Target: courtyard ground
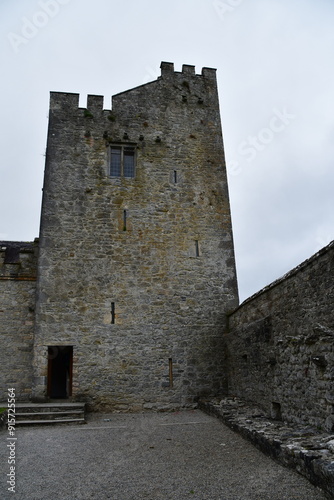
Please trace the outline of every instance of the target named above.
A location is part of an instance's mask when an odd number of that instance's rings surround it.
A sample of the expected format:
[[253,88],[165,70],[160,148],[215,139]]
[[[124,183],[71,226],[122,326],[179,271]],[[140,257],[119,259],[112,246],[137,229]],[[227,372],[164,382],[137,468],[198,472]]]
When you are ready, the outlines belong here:
[[0,454],[1,471],[0,486],[0,498],[19,500],[84,500],[92,499],[131,500],[186,500],[320,500],[326,498],[324,494],[295,472],[277,464],[215,418],[196,410],[168,413],[120,414],[89,414],[86,425],[66,425],[17,428],[15,452],[15,493],[8,491],[7,476],[9,472],[7,429],[0,432],[1,449]]

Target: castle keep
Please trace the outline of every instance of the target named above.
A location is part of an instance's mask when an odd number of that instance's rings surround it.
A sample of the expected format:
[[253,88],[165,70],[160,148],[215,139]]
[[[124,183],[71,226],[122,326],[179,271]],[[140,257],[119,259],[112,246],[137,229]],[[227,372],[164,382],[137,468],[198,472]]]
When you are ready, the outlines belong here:
[[18,401],[65,399],[87,402],[90,409],[133,411],[193,407],[200,398],[230,394],[258,404],[268,414],[289,421],[314,425],[334,431],[334,393],[332,388],[334,353],[333,280],[334,246],[330,245],[284,277],[238,306],[238,297],[228,192],[215,69],[205,68],[197,75],[193,66],[183,65],[181,72],[174,71],[173,63],[162,62],[160,76],[157,80],[113,96],[111,109],[104,109],[102,96],[89,95],[86,109],[79,108],[79,94],[51,93],[40,237],[32,243],[0,241],[0,311],[2,368],[1,397],[5,401],[8,387],[15,387]]
[[237,289],[230,214],[215,69],[203,68],[201,75],[196,75],[193,66],[184,65],[181,72],[175,72],[172,63],[162,63],[160,79],[114,96],[111,111],[103,109],[103,96],[88,96],[87,109],[78,108],[79,94],[51,93],[49,124],[39,246],[33,355],[32,397],[36,400],[70,397],[88,402],[94,408],[126,409],[165,408],[193,405],[200,396],[223,391],[225,384],[222,337],[225,326],[225,314],[237,305]]

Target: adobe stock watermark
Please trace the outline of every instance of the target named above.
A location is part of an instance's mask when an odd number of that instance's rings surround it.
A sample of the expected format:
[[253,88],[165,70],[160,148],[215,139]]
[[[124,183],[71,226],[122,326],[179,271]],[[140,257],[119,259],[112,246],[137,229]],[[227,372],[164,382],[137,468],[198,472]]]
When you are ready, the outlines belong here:
[[[273,111],[273,115],[270,119],[267,127],[262,128],[256,136],[250,136],[239,144],[237,151],[240,156],[245,157],[246,161],[250,162],[254,161],[258,154],[266,149],[266,147],[274,141],[276,135],[285,131],[286,129],[296,117],[295,115],[291,113],[285,108],[281,110],[274,108]],[[231,175],[239,175],[243,171],[239,161],[231,161],[228,170]]]
[[16,425],[15,411],[16,403],[15,388],[8,388],[8,407],[7,405],[8,416],[7,414],[8,419],[7,424],[8,428],[7,447],[8,456],[7,463],[8,461],[9,470],[7,476],[8,491],[15,493],[16,483],[16,443],[17,439],[15,435],[15,423]]
[[244,0],[214,0],[212,4],[216,12],[221,20],[224,20],[226,15],[232,12],[243,3]]
[[37,36],[41,29],[45,27],[49,22],[49,20],[57,16],[61,9],[61,6],[67,5],[72,0],[40,0],[38,4],[41,10],[36,11],[30,18],[24,17],[21,19],[22,23],[19,33],[12,32],[8,33],[7,37],[14,52],[16,53],[31,40]]
[[146,74],[144,78],[143,79],[142,83],[145,84],[155,80],[160,76],[160,70],[159,66],[154,67],[156,68],[150,67],[146,67]]
[[334,233],[326,232],[328,233],[323,233],[319,232],[317,238],[316,236],[315,243],[314,252],[316,253],[318,252],[330,244],[334,239]]

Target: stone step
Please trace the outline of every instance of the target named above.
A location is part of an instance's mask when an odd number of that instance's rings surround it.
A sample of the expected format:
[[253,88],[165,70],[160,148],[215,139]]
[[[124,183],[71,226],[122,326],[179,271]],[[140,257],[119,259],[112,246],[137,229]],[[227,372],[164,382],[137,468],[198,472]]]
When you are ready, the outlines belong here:
[[16,413],[16,417],[27,416],[39,416],[54,415],[54,416],[76,414],[83,415],[84,415],[84,410],[78,409],[79,410],[59,411],[48,411],[36,412],[38,411],[30,412],[18,412]]
[[76,419],[59,419],[39,420],[26,420],[18,421],[17,420],[16,425],[27,425],[44,424],[48,424],[69,423],[86,423],[84,418],[78,418]]
[[[16,403],[16,408],[67,408],[71,407],[72,408],[85,408],[85,403],[65,402],[53,403],[55,402],[36,403],[32,403],[26,402],[28,403]],[[8,403],[0,403],[0,406],[6,407]]]
[[[56,423],[85,423],[85,403],[61,402],[31,403],[17,403],[15,407],[15,425],[45,424]],[[5,403],[2,407],[6,407]]]

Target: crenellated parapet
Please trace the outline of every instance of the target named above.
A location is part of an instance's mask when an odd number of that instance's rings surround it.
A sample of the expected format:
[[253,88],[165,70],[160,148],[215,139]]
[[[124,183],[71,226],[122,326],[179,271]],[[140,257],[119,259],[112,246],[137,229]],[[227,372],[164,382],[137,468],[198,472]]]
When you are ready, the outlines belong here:
[[54,112],[61,111],[66,111],[69,113],[79,109],[88,109],[95,112],[103,110],[104,97],[99,95],[87,95],[87,104],[86,108],[79,108],[79,101],[80,93],[51,92],[50,93],[50,110]]
[[182,67],[182,72],[178,72],[174,71],[174,63],[168,62],[162,62],[160,66],[161,70],[161,77],[170,76],[174,74],[182,74],[185,76],[194,76],[208,78],[212,79],[216,79],[216,69],[214,68],[203,67],[201,75],[195,75],[195,66],[191,65],[183,64]]
[[[105,109],[106,100],[100,95],[88,94],[85,107],[80,107],[78,93],[51,92],[50,101],[48,152],[47,162],[53,164],[46,171],[51,173],[61,172],[60,161],[67,165],[65,175],[68,180],[78,175],[70,165],[79,161],[89,167],[81,170],[81,175],[91,169],[92,162],[87,160],[91,148],[95,151],[96,169],[107,171],[107,156],[111,144],[126,144],[136,147],[138,159],[140,150],[146,149],[146,155],[166,155],[165,147],[175,149],[177,144],[187,144],[191,153],[198,149],[198,154],[204,155],[207,161],[218,161],[221,166],[224,162],[224,156],[221,133],[217,83],[216,78],[216,69],[203,67],[200,74],[196,74],[195,65],[183,64],[181,71],[175,71],[173,62],[161,62],[161,74],[156,80],[113,95],[110,109]],[[211,160],[211,153],[216,150],[216,144],[220,144],[220,153]],[[69,155],[63,156],[65,144]],[[61,142],[64,148],[57,147]],[[148,150],[148,145],[154,149]],[[174,175],[173,171],[169,177]]]
[[[112,110],[108,107],[104,109],[104,96],[87,94],[86,107],[81,109],[79,106],[79,100],[80,94],[76,93],[54,92],[50,92],[50,110],[54,112],[69,112],[76,110],[86,111],[85,117],[91,117],[98,113]],[[194,65],[182,64],[182,71],[174,71],[174,63],[168,62],[161,62],[160,68],[161,70],[161,74],[156,81],[150,82],[120,93],[116,95],[128,94],[144,87],[151,86],[159,81],[173,78],[177,79],[181,77],[187,82],[187,78],[192,78],[199,83],[201,82],[206,83],[210,82],[216,84],[216,69],[214,68],[203,67],[200,74],[196,74]]]

